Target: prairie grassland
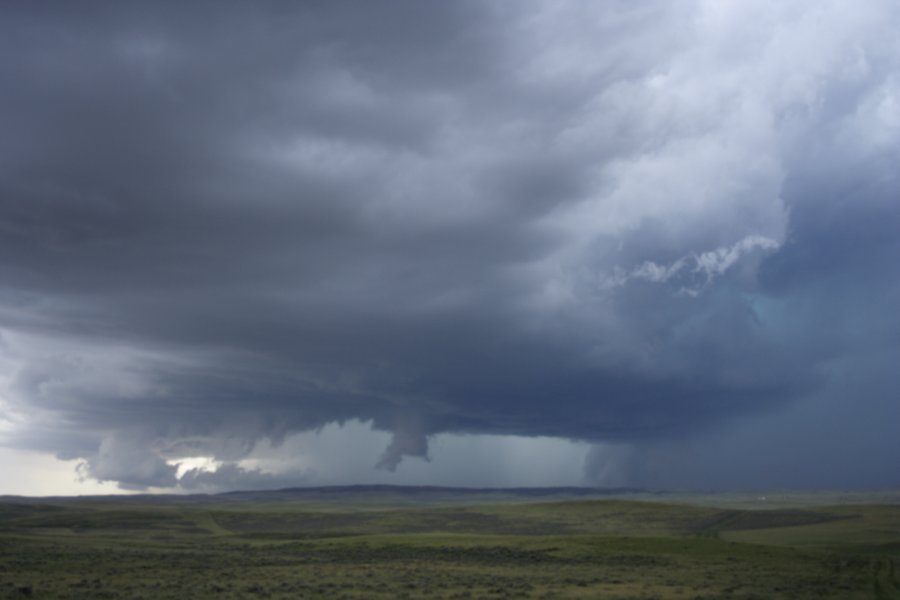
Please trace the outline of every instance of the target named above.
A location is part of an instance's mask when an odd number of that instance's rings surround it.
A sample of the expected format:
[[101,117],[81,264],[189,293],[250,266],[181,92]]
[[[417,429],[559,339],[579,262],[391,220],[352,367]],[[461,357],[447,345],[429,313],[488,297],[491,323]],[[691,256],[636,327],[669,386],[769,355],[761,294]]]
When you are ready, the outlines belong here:
[[0,598],[599,598],[628,599],[900,598],[900,506],[872,504],[800,507],[757,510],[611,499],[541,502],[446,503],[422,507],[408,502],[395,507],[365,501],[336,504],[297,501],[181,502],[174,500],[159,502],[88,500],[0,503]]

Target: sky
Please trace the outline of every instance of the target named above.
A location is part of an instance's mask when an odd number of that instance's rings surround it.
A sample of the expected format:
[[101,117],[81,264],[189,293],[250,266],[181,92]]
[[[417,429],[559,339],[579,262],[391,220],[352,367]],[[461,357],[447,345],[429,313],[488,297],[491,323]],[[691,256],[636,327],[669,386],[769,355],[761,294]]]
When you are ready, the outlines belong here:
[[0,304],[0,494],[196,492],[362,483],[473,486],[595,485],[667,489],[900,488],[900,50],[900,6],[892,0],[674,0],[493,0],[356,2],[311,0],[302,2],[7,3],[0,7]]

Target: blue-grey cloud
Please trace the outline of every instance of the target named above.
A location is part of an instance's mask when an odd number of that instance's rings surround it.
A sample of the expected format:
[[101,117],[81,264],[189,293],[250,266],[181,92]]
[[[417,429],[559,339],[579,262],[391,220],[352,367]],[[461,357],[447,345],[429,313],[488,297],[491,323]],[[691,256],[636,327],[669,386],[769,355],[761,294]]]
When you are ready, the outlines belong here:
[[[130,486],[238,486],[267,478],[238,464],[257,445],[336,422],[363,420],[395,436],[376,463],[394,469],[405,456],[427,456],[429,436],[443,432],[544,436],[646,447],[675,444],[806,402],[809,418],[839,419],[824,407],[857,367],[874,374],[857,413],[865,420],[897,416],[889,359],[900,357],[896,236],[900,126],[899,52],[892,38],[900,17],[889,1],[854,7],[842,3],[576,2],[393,3],[376,7],[346,2],[238,5],[36,5],[3,7],[0,74],[8,82],[0,101],[0,322],[3,344],[5,442],[86,460],[85,475]],[[179,479],[175,460],[208,456],[225,465],[219,476],[195,471]]]

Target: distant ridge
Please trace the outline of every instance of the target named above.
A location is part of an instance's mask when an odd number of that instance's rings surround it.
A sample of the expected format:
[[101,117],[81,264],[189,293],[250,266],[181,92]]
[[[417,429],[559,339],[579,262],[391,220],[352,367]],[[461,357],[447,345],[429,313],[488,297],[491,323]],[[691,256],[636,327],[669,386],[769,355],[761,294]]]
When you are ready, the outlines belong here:
[[317,506],[325,505],[391,507],[469,505],[511,502],[553,502],[599,500],[619,500],[661,502],[735,508],[789,508],[793,507],[859,504],[900,504],[900,490],[843,490],[694,491],[656,490],[622,487],[613,488],[568,486],[550,487],[470,487],[412,486],[381,484],[358,484],[360,485],[293,487],[271,490],[242,490],[210,494],[152,494],[37,497],[0,496],[0,504],[65,504],[76,503],[146,505],[162,504],[181,505],[188,504],[201,505],[253,503],[296,503]]
[[222,496],[250,493],[320,494],[364,493],[369,494],[387,493],[412,495],[419,494],[444,494],[467,495],[497,494],[531,496],[535,497],[558,495],[586,496],[639,493],[647,492],[637,488],[609,488],[570,486],[554,487],[475,487],[427,486],[414,486],[383,484],[357,484],[355,485],[303,487],[293,487],[267,491],[233,491],[216,494]]
[[209,494],[150,494],[31,497],[19,496],[0,496],[0,502],[14,503],[39,501],[50,502],[82,501],[140,503],[275,502],[306,501],[311,502],[394,503],[420,502],[425,503],[492,501],[508,501],[536,499],[572,499],[644,494],[649,492],[633,488],[568,487],[511,487],[507,488],[424,486],[413,486],[382,484],[360,484],[362,485],[294,487],[271,490],[240,490]]

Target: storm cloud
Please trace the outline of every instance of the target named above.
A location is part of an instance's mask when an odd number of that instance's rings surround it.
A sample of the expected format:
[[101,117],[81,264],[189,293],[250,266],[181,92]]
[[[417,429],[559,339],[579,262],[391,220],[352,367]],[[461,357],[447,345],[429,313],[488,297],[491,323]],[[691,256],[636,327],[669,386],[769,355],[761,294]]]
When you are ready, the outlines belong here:
[[[898,441],[880,424],[900,416],[896,395],[900,354],[900,202],[900,46],[895,39],[900,13],[893,2],[414,2],[386,3],[33,3],[3,6],[0,30],[0,232],[0,433],[4,444],[83,460],[83,475],[129,487],[238,488],[307,480],[297,464],[274,474],[250,465],[255,451],[332,424],[363,422],[393,437],[369,462],[389,471],[411,456],[428,457],[429,440],[440,434],[552,437],[598,444],[588,463],[588,476],[654,485],[742,485],[741,464],[751,485],[782,482],[763,468],[773,456],[798,447],[797,469],[829,455],[830,431],[846,437],[874,471],[860,480],[850,465],[813,485],[896,485]],[[708,463],[735,423],[748,423],[730,471]],[[699,439],[710,440],[659,476],[648,475],[669,450]],[[187,469],[198,456],[215,462],[219,469]]]

